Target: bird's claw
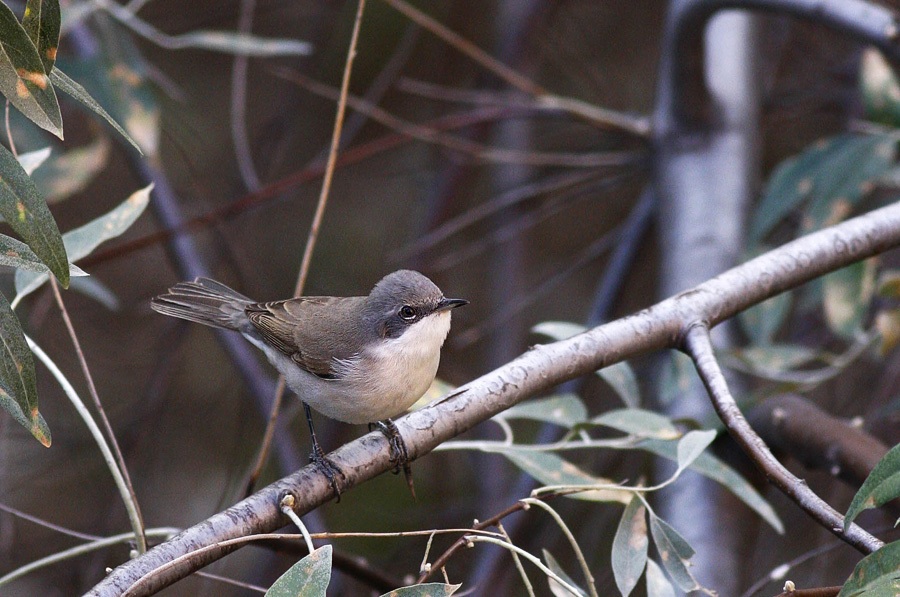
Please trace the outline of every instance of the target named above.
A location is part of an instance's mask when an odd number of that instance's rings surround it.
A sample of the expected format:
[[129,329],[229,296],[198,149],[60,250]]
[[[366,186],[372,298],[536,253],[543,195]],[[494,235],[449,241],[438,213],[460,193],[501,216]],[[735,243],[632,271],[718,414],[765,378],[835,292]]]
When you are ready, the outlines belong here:
[[390,419],[376,422],[370,425],[370,430],[374,427],[378,429],[388,440],[390,448],[390,461],[394,466],[393,473],[398,474],[402,467],[410,492],[414,499],[416,498],[407,446],[394,422]]
[[341,489],[337,478],[346,478],[346,476],[340,468],[335,463],[328,459],[320,446],[316,442],[310,455],[310,460],[328,480],[336,496],[337,502],[340,502]]

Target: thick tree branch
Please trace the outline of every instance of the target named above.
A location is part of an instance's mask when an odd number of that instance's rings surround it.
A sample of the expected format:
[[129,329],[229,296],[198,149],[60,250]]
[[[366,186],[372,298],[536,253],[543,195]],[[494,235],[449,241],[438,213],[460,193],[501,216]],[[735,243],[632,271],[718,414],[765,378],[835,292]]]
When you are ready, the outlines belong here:
[[775,453],[783,452],[797,459],[808,468],[823,470],[857,487],[861,485],[877,463],[890,448],[864,430],[826,412],[804,397],[794,394],[782,394],[771,398],[753,408],[747,415],[748,421]]
[[[754,259],[700,285],[631,316],[610,322],[564,341],[536,347],[503,366],[467,384],[437,402],[396,421],[412,458],[421,457],[442,443],[528,397],[605,366],[658,349],[679,347],[689,326],[701,320],[711,327],[767,298],[846,265],[883,252],[900,244],[900,202],[804,237]],[[183,532],[140,557],[119,566],[88,594],[98,596],[118,595],[143,576],[179,556],[226,539],[271,531],[288,523],[278,506],[284,493],[294,494],[297,514],[306,513],[334,497],[329,482],[310,465],[260,491],[245,500]],[[328,455],[346,474],[345,491],[392,468],[387,440],[377,431],[348,444]],[[229,553],[233,548],[222,547],[170,569],[155,578],[141,595],[151,594]]]
[[709,327],[699,322],[690,327],[685,335],[683,348],[691,357],[712,401],[718,415],[731,435],[744,451],[778,488],[789,497],[821,525],[862,552],[871,554],[884,544],[855,524],[846,529],[843,528],[843,516],[812,491],[806,483],[789,472],[775,457],[765,443],[748,424],[731,394],[724,376],[715,356],[709,333]]
[[897,15],[891,10],[863,0],[695,0],[677,4],[676,13],[672,15],[672,45],[676,54],[672,57],[673,71],[673,118],[684,126],[710,124],[716,115],[705,83],[702,52],[698,52],[708,22],[716,13],[730,9],[753,10],[788,16],[829,27],[879,48],[892,61],[900,61],[900,26]]

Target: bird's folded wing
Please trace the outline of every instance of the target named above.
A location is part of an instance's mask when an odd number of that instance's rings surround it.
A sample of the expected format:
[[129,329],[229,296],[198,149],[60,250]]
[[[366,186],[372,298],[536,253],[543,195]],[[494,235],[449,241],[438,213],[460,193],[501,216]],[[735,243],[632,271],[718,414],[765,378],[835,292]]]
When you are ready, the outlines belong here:
[[[351,300],[356,298],[303,297],[286,300],[248,305],[245,309],[248,318],[267,343],[289,357],[303,369],[322,378],[335,378],[336,359],[347,359],[355,355],[351,340],[344,332],[347,322],[326,320],[333,319],[345,311],[334,307],[333,302]],[[314,338],[312,330],[336,330],[330,335],[330,341],[324,342],[322,338]]]

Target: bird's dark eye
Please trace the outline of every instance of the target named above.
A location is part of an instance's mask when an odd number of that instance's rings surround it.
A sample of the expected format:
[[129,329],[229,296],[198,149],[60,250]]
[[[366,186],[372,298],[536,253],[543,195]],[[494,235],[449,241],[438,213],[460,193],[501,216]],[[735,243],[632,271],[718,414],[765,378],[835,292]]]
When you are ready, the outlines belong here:
[[399,311],[399,315],[403,320],[408,321],[413,321],[416,317],[416,312],[414,308],[408,305],[404,305]]

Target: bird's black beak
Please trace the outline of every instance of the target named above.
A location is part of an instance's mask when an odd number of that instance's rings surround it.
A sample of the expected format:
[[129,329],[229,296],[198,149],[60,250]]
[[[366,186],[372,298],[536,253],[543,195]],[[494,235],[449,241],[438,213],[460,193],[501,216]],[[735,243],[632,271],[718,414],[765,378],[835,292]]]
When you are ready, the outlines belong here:
[[442,298],[435,309],[435,312],[439,312],[448,310],[456,308],[462,306],[467,305],[469,301],[462,299],[454,299]]

